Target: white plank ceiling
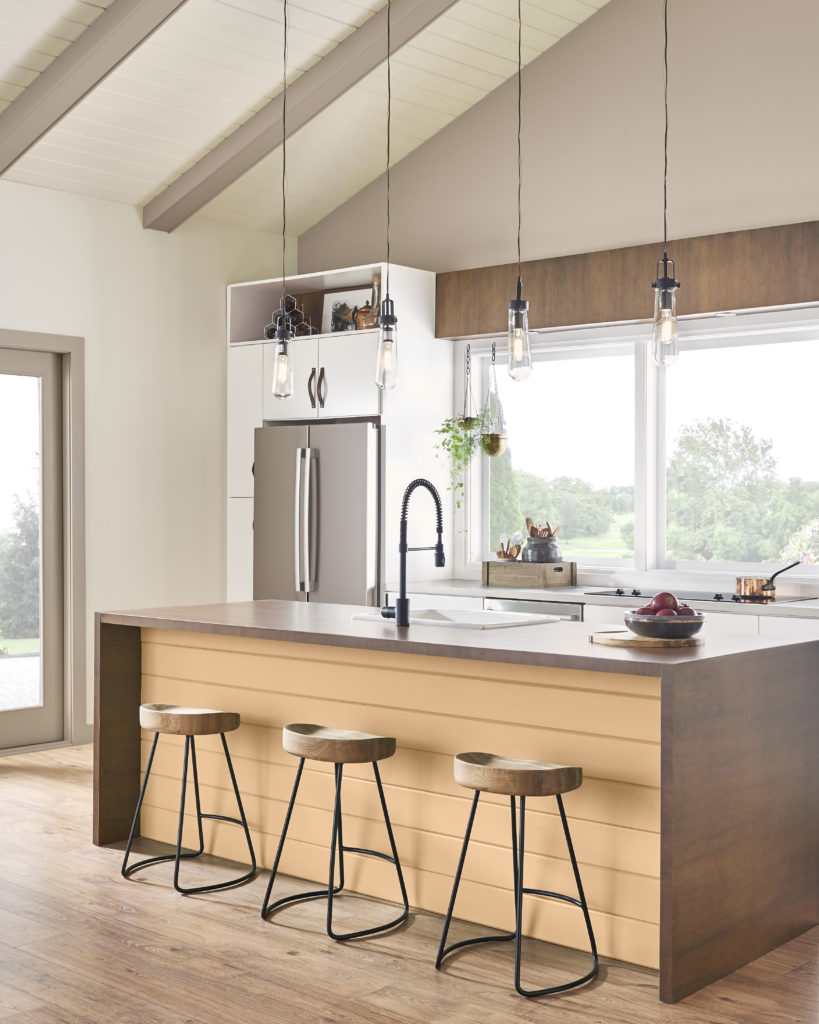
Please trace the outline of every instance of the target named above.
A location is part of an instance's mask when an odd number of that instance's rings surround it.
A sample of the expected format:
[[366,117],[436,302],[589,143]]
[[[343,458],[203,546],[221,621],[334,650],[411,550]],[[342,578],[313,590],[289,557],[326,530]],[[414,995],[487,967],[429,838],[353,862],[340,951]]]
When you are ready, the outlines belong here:
[[[282,4],[276,0],[189,0],[4,174],[6,179],[143,206],[278,94],[281,88]],[[517,0],[460,0],[393,56],[392,160],[398,161],[516,73]],[[288,141],[288,234],[299,235],[384,172],[386,84],[384,64],[339,97]],[[6,107],[115,0],[0,0],[0,111]],[[290,0],[289,81],[295,80],[385,5],[385,0]],[[280,232],[281,152],[279,148],[202,209],[200,216]],[[605,4],[608,0],[523,0],[523,61],[528,64]]]

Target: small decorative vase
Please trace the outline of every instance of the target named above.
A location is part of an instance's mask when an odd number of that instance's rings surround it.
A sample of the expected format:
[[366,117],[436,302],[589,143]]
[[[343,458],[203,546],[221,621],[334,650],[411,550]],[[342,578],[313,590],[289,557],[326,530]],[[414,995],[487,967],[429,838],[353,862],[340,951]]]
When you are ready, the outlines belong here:
[[555,538],[529,536],[520,558],[525,562],[544,563],[562,562],[562,552]]

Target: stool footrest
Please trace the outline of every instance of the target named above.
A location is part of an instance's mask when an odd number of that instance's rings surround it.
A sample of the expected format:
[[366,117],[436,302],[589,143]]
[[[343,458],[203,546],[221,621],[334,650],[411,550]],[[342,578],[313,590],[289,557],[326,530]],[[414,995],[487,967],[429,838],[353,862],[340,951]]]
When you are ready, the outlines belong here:
[[440,951],[436,963],[436,970],[440,965],[441,961],[452,952],[463,947],[481,943],[492,942],[498,942],[515,940],[516,936],[515,932],[502,934],[483,936],[462,940],[447,947]]

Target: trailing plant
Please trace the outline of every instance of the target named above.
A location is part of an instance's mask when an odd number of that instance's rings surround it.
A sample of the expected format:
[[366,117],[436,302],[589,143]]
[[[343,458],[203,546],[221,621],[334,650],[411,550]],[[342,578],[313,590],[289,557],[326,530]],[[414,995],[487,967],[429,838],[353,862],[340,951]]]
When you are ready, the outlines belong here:
[[480,441],[482,426],[482,417],[468,416],[446,418],[435,432],[441,438],[435,447],[449,456],[450,462],[450,489],[453,493],[456,508],[461,509],[464,492],[466,473],[474,455],[480,451]]

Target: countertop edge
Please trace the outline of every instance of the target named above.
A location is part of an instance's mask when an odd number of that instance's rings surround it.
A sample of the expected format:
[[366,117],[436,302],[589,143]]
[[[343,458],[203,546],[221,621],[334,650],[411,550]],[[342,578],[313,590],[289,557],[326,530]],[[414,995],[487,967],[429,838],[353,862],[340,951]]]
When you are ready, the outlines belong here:
[[[710,646],[665,651],[591,647],[588,637],[596,629],[588,624],[566,622],[522,627],[505,633],[506,637],[482,635],[466,637],[460,629],[429,626],[410,626],[411,636],[384,635],[387,624],[350,621],[352,607],[281,602],[248,602],[231,604],[97,613],[98,623],[154,629],[222,635],[345,648],[458,659],[669,678],[676,666],[709,663],[752,651],[814,643],[819,649],[819,641],[786,638],[764,639],[717,635]],[[550,631],[555,631],[559,650],[549,650]],[[263,612],[273,620],[267,623],[249,621]]]

